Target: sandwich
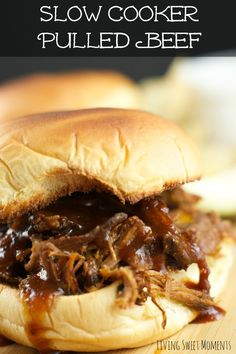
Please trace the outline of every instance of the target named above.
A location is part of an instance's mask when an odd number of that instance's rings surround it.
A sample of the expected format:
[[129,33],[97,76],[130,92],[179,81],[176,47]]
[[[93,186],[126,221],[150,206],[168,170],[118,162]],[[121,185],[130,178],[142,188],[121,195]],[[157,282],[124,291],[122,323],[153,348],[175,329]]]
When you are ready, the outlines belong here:
[[79,71],[74,71],[55,73],[40,73],[28,75],[17,79],[11,80],[0,85],[0,122],[8,121],[21,116],[39,113],[66,110],[73,110],[85,108],[102,107],[133,108],[141,108],[141,102],[139,89],[135,82],[125,75],[115,71],[103,70],[83,70]]
[[195,208],[199,197],[183,192],[181,185],[200,178],[201,174],[201,163],[195,146],[182,130],[173,123],[148,113],[134,110],[101,108],[25,116],[2,125],[0,135],[0,218],[1,222],[0,239],[0,334],[18,343],[41,350],[102,351],[121,348],[132,348],[149,344],[174,334],[190,322],[202,322],[220,320],[225,313],[215,298],[224,286],[232,261],[232,231],[229,223],[220,219],[214,212],[204,213]]

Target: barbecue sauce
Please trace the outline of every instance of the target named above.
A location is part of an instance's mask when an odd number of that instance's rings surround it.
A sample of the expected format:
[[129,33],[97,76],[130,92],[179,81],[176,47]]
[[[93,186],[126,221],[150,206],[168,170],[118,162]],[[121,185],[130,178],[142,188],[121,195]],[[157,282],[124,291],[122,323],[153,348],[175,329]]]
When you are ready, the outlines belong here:
[[25,275],[24,267],[21,263],[17,258],[21,250],[26,250],[31,248],[31,242],[28,238],[27,233],[26,234],[19,230],[14,230],[9,227],[5,233],[0,234],[1,239],[0,254],[0,278],[11,280],[12,284],[16,283],[18,278]]
[[193,323],[204,323],[213,321],[217,321],[223,318],[225,314],[225,311],[221,308],[215,305],[216,306],[211,306],[205,309],[200,311],[197,316],[192,322]]
[[[50,274],[41,271],[41,274],[28,277],[29,278],[24,279],[20,286],[21,296],[23,300],[26,319],[26,323],[25,330],[30,341],[34,347],[38,349],[40,353],[47,354],[57,354],[61,353],[65,354],[70,352],[54,351],[50,350],[50,339],[45,338],[47,330],[45,327],[45,316],[50,312],[55,296],[62,295],[64,293],[62,289],[58,288],[58,284],[53,282],[50,278]],[[65,216],[70,220],[77,223],[79,226],[75,233],[83,234],[93,229],[96,225],[100,225],[116,212],[120,206],[118,202],[114,203],[110,197],[105,198],[105,197],[98,198],[93,195],[85,195],[62,198],[52,205],[51,205],[40,212],[46,215],[60,215]],[[67,230],[68,235],[73,235],[74,230],[72,228]]]
[[70,221],[74,222],[79,226],[79,230],[75,230],[80,234],[84,234],[88,232],[98,225],[100,225],[105,222],[108,218],[112,216],[117,212],[124,211],[124,205],[118,201],[118,200],[107,195],[92,193],[87,194],[76,194],[72,196],[68,197],[61,198],[53,204],[40,211],[41,212],[46,215],[61,215],[67,217]]
[[[156,199],[146,199],[133,206],[128,204],[124,205],[116,199],[104,194],[89,193],[91,194],[76,194],[71,197],[62,198],[52,205],[39,212],[48,215],[60,215],[64,216],[77,225],[76,231],[73,227],[66,229],[67,236],[82,235],[90,231],[95,227],[102,224],[117,212],[124,212],[131,216],[137,215],[152,230],[146,234],[140,234],[141,236],[133,239],[131,243],[127,243],[120,254],[122,260],[125,261],[132,259],[144,260],[147,264],[148,268],[165,273],[167,272],[166,259],[163,253],[162,239],[167,234],[171,234],[176,232],[174,224],[164,203]],[[24,279],[20,285],[21,296],[24,303],[25,314],[27,321],[25,328],[27,335],[33,346],[37,348],[41,353],[61,353],[57,351],[50,351],[51,344],[49,339],[45,338],[47,330],[44,325],[46,315],[50,312],[55,296],[63,295],[64,291],[60,288],[59,284],[54,282],[51,278],[49,273],[42,269],[39,273]],[[0,253],[0,268],[2,262],[15,259],[20,247],[25,248],[29,247],[28,242],[28,238],[19,238],[20,245],[14,246],[17,244],[15,236],[17,234],[12,233],[12,238],[1,252],[3,252],[3,258]],[[193,322],[204,322],[217,320],[223,316],[224,311],[215,305],[199,312],[197,319]],[[207,289],[208,272],[204,270],[201,274],[198,289]],[[106,243],[106,235],[104,235],[104,240],[101,240],[101,244]],[[199,259],[199,268],[204,267]],[[1,238],[5,232],[3,229]]]
[[55,296],[63,294],[63,291],[59,289],[57,284],[55,284],[47,278],[47,275],[45,275],[45,279],[41,279],[38,275],[34,275],[24,280],[20,286],[20,290],[21,296],[23,300],[25,316],[26,320],[25,330],[28,337],[33,346],[41,352],[48,351],[50,348],[50,339],[45,337],[47,330],[45,327],[45,318],[50,311],[53,304],[53,300]]

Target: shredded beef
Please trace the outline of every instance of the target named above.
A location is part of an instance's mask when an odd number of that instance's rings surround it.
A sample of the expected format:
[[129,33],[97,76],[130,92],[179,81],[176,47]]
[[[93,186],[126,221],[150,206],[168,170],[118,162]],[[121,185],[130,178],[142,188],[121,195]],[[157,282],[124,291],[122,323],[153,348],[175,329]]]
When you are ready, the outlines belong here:
[[217,248],[222,238],[226,236],[233,236],[230,222],[225,220],[221,220],[219,216],[214,212],[204,213],[196,209],[195,205],[200,199],[200,197],[188,193],[179,187],[170,192],[165,192],[162,194],[162,198],[168,206],[170,210],[170,214],[175,224],[179,227],[181,231],[186,231],[193,234],[196,242],[205,254],[214,254],[217,250]]
[[194,309],[203,310],[207,309],[209,307],[213,307],[217,309],[217,307],[210,295],[198,290],[190,289],[183,283],[170,278],[168,274],[163,275],[154,271],[149,271],[144,274],[148,279],[151,285],[151,295],[154,297],[161,295],[184,304],[189,307]]
[[230,225],[228,221],[223,221],[214,213],[209,213],[205,214],[201,212],[197,211],[194,214],[194,222],[186,227],[186,231],[195,235],[196,241],[202,250],[206,254],[212,254],[217,251],[217,248],[223,236],[230,236]]
[[33,233],[40,233],[47,236],[48,237],[51,235],[61,234],[65,234],[70,235],[80,231],[79,227],[75,222],[68,220],[68,218],[64,216],[58,215],[44,215],[43,213],[37,212],[30,217],[30,232]]
[[[62,236],[54,239],[52,237],[44,241],[34,241],[33,243],[31,256],[29,262],[25,265],[25,269],[30,273],[38,273],[40,278],[40,272],[42,268],[46,273],[47,282],[58,282],[63,290],[68,294],[73,294],[85,291],[91,291],[98,288],[99,278],[98,271],[102,261],[101,254],[107,252],[107,244],[112,236],[111,231],[115,226],[125,220],[128,216],[124,213],[119,213],[110,218],[102,225],[98,226],[90,232],[84,235],[76,236]],[[99,257],[98,254],[97,249],[94,245],[98,244],[102,245]],[[78,279],[76,278],[75,274],[82,266],[82,270]],[[83,290],[79,291],[79,283],[82,289]],[[45,278],[45,273],[42,274]]]
[[100,272],[101,276],[106,280],[108,279],[113,281],[116,280],[122,281],[123,286],[119,288],[118,289],[118,296],[116,300],[117,305],[122,308],[126,308],[131,306],[135,304],[138,297],[138,292],[136,279],[134,275],[134,272],[128,267],[119,267],[118,269],[112,270],[111,270],[107,268],[102,268]]
[[[61,200],[50,208],[15,219],[11,226],[3,225],[0,229],[0,279],[10,284],[18,284],[21,290],[29,297],[37,293],[42,295],[49,292],[56,294],[81,294],[97,290],[118,280],[117,304],[123,308],[136,304],[143,304],[149,296],[163,313],[163,328],[166,322],[166,316],[156,300],[157,295],[169,297],[199,311],[213,309],[217,312],[217,308],[209,295],[208,268],[205,256],[216,252],[221,239],[229,233],[230,227],[213,213],[206,214],[196,211],[194,205],[198,199],[178,189],[172,192],[167,192],[162,195],[162,199],[155,197],[145,199],[135,205],[120,203],[117,199],[98,194],[85,195],[81,194]],[[195,290],[170,278],[170,271],[187,268],[191,263],[198,263],[200,278]],[[69,204],[74,206],[68,211]]]
[[161,198],[168,207],[169,209],[173,210],[180,209],[189,212],[195,209],[195,206],[197,202],[201,199],[200,197],[186,192],[181,188],[176,188],[173,190],[162,193]]
[[164,246],[164,253],[169,256],[170,264],[178,269],[182,269],[186,270],[188,266],[193,263],[197,263],[199,268],[200,275],[199,284],[199,289],[209,292],[210,288],[208,277],[210,272],[203,252],[195,237],[194,233],[189,232],[185,231],[185,232],[173,234],[167,234],[165,237],[163,242]]
[[138,217],[134,216],[129,218],[118,227],[120,228],[116,230],[119,237],[117,242],[115,244],[114,248],[118,256],[118,259],[128,264],[134,268],[146,268],[152,266],[152,261],[150,252],[150,248],[148,246],[151,242],[155,241],[155,237],[152,236],[151,227],[146,226]]
[[[198,263],[200,274],[199,286],[202,290],[209,291],[210,285],[208,280],[209,270],[205,259],[205,255],[201,248],[194,231],[188,230],[181,230],[173,221],[169,212],[169,210],[165,204],[157,199],[150,198],[152,199],[147,199],[141,202],[141,214],[145,220],[157,234],[159,239],[159,243],[161,243],[162,254],[166,255],[169,261],[168,264],[178,269],[187,269],[188,266],[193,263]],[[219,243],[220,239],[218,239],[217,244]],[[153,267],[152,269],[158,270]]]

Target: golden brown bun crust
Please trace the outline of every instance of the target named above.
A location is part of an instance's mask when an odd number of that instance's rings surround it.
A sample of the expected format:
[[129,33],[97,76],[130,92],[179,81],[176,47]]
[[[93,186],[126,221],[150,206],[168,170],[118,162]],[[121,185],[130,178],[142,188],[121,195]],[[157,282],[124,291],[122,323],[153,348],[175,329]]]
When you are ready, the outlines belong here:
[[[115,283],[100,290],[87,294],[75,296],[60,296],[56,298],[50,311],[45,314],[44,325],[45,330],[43,337],[49,340],[53,349],[62,350],[85,351],[101,351],[122,348],[131,348],[148,344],[167,337],[175,333],[194,319],[197,315],[194,311],[185,306],[165,298],[158,298],[157,301],[166,312],[167,318],[166,328],[162,329],[162,312],[149,300],[142,306],[133,306],[127,309],[120,309],[114,304],[118,284]],[[1,315],[0,328],[0,333],[21,344],[32,346],[25,331],[26,317],[25,310],[17,290],[0,284],[0,311]],[[232,263],[232,243],[225,241],[221,244],[220,257],[209,257],[208,261],[211,269],[210,281],[212,286],[212,296],[218,295],[224,286]],[[187,273],[182,272],[182,279],[194,279],[196,275],[192,265]]]
[[201,171],[197,152],[188,137],[175,125],[154,115],[142,111],[115,109],[91,109],[78,111],[54,113],[42,115],[28,116],[1,126],[0,139],[0,220],[8,218],[35,208],[44,206],[61,196],[67,195],[75,191],[89,191],[94,189],[110,191],[124,201],[136,202],[147,196],[160,193],[164,190],[199,178]]
[[140,107],[140,97],[138,88],[134,82],[124,75],[120,73],[111,71],[94,71],[76,71],[75,72],[35,74],[11,81],[0,86],[0,121],[2,122],[10,120],[20,116],[44,112],[81,109],[82,108],[105,107],[130,108],[136,108]]

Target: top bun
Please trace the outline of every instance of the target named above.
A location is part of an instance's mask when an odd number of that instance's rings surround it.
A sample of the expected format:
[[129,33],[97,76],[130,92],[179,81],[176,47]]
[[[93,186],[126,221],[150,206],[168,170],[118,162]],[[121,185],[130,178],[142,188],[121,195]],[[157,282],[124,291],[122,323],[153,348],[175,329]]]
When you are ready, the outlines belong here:
[[138,89],[134,82],[124,75],[120,73],[111,71],[75,71],[75,72],[35,74],[11,81],[0,86],[0,121],[6,121],[20,116],[45,112],[68,110],[72,110],[84,108],[107,107],[130,108],[136,108],[140,107],[140,98]]
[[201,170],[198,155],[192,142],[175,124],[151,114],[142,111],[118,109],[90,109],[76,111],[52,113],[23,117],[1,125],[0,136],[0,219],[4,220],[36,208],[45,206],[60,197],[76,191],[105,190],[111,192],[122,200],[134,203],[149,195],[158,194],[167,189],[200,178]]

